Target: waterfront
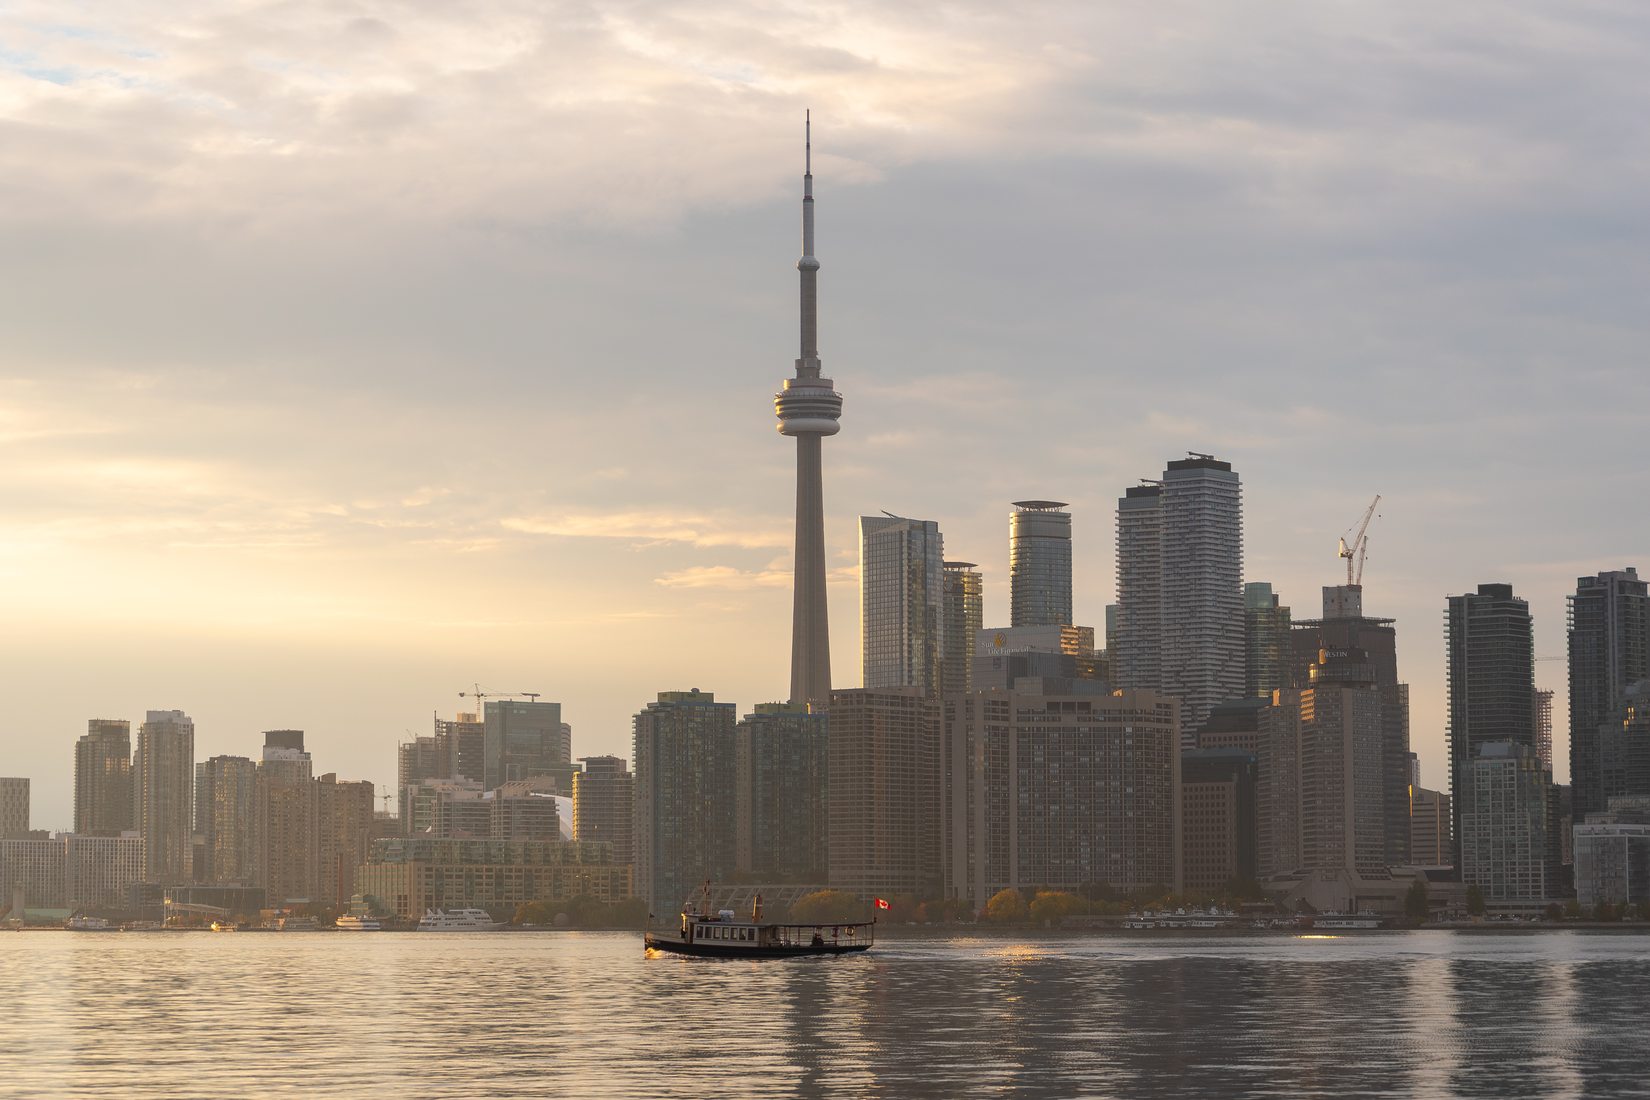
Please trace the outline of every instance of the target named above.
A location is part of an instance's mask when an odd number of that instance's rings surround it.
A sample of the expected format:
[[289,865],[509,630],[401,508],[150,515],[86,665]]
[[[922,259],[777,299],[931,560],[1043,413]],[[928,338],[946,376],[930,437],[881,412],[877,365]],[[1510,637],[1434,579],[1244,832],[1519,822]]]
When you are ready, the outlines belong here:
[[0,1096],[402,1095],[423,1097],[834,1096],[1356,1097],[1377,1096],[1559,1097],[1644,1095],[1650,1067],[1641,1014],[1650,978],[1650,936],[1608,932],[1417,932],[1325,937],[1040,936],[883,939],[868,956],[775,962],[645,958],[636,934],[396,935],[23,934],[0,937],[0,1002],[8,1006],[0,1057]]

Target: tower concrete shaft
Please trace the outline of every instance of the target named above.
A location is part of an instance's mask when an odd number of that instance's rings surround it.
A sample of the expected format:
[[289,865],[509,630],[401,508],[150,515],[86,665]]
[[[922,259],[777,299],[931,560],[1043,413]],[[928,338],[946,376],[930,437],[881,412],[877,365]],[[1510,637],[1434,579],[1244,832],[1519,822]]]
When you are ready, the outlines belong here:
[[814,256],[814,221],[811,166],[811,121],[805,121],[805,163],[803,205],[803,254],[797,265],[800,275],[800,355],[795,364],[796,374],[774,398],[779,432],[797,439],[797,477],[792,660],[790,701],[827,703],[831,689],[822,485],[822,438],[838,432],[842,401],[829,378],[822,377],[817,340],[817,274],[820,264]]

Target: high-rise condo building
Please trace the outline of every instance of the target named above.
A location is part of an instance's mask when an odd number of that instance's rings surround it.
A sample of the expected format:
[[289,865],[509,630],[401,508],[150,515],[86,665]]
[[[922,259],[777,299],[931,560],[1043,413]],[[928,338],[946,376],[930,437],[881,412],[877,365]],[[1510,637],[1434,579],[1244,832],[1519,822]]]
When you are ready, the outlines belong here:
[[0,778],[0,839],[26,838],[30,831],[30,780],[25,777]]
[[1449,794],[1417,786],[1414,790],[1410,829],[1411,863],[1423,867],[1448,867],[1453,865],[1453,852],[1450,833],[1451,819],[1451,800]]
[[1073,611],[1071,517],[1064,502],[1030,500],[1014,502],[1015,511],[1010,514],[1010,572],[1011,626],[1023,627],[1072,624]]
[[862,671],[865,688],[915,687],[931,695],[940,689],[944,633],[943,542],[937,523],[886,515],[861,518]]
[[1317,889],[1356,894],[1358,881],[1385,877],[1388,867],[1385,839],[1383,702],[1368,655],[1361,650],[1325,651],[1314,666],[1309,687],[1281,690],[1263,714],[1259,780],[1261,869],[1267,879],[1322,883]]
[[465,778],[484,782],[486,771],[486,724],[474,712],[458,713],[453,720],[433,719],[434,737],[440,774],[424,778]]
[[1311,684],[1311,671],[1323,652],[1362,650],[1373,673],[1375,686],[1382,698],[1383,744],[1382,766],[1385,813],[1386,862],[1390,867],[1409,864],[1409,778],[1409,687],[1399,680],[1397,670],[1395,620],[1364,615],[1361,585],[1325,586],[1322,591],[1323,618],[1295,621],[1290,638],[1292,656],[1288,684],[1303,688]]
[[1501,741],[1535,750],[1533,700],[1533,623],[1526,600],[1514,596],[1511,584],[1479,584],[1476,593],[1448,597],[1446,615],[1447,673],[1447,737],[1451,767],[1452,834],[1455,844],[1454,866],[1461,867],[1462,811],[1466,804],[1463,785],[1467,770],[1481,745]]
[[319,820],[311,757],[304,747],[304,735],[302,730],[272,730],[264,732],[264,746],[257,770],[255,789],[255,815],[259,846],[258,851],[257,883],[264,887],[269,904],[277,907],[292,901],[315,901],[319,892]]
[[130,723],[124,720],[92,719],[88,721],[88,732],[77,741],[75,748],[75,833],[84,836],[116,836],[134,828]]
[[193,831],[194,723],[182,710],[148,711],[139,731],[138,746],[133,766],[134,798],[138,829],[143,838],[147,881],[165,885],[189,882],[193,868]]
[[1181,753],[1182,826],[1181,831],[1183,888],[1187,891],[1221,891],[1234,881],[1258,880],[1257,786],[1258,764],[1256,755],[1239,749],[1202,748]]
[[1620,718],[1624,694],[1633,683],[1650,678],[1650,598],[1646,584],[1631,567],[1578,579],[1575,594],[1568,599],[1568,639],[1571,772],[1574,822],[1581,823],[1588,813],[1604,810],[1611,795],[1649,793],[1622,789],[1606,775],[1601,752],[1601,730]]
[[806,122],[802,257],[797,264],[800,275],[800,354],[795,363],[795,377],[785,381],[783,390],[774,399],[780,434],[797,439],[797,465],[793,629],[790,702],[823,702],[830,697],[831,686],[824,539],[822,472],[822,438],[838,433],[843,399],[831,379],[822,376],[817,327],[817,276],[820,265],[814,254],[814,205],[811,168],[811,125]]
[[829,714],[828,817],[828,866],[831,886],[864,897],[906,894],[927,898],[936,894],[939,880],[937,767],[939,702],[915,688],[844,690],[833,693]]
[[356,890],[357,868],[367,861],[374,832],[374,785],[369,781],[339,781],[334,773],[328,773],[314,781],[318,824],[318,901],[332,909],[346,908]]
[[1180,886],[1180,754],[1177,703],[1153,692],[1070,692],[1075,681],[1026,678],[1008,690],[982,690],[944,701],[940,773],[940,827],[945,896],[967,901],[978,911],[1000,889],[1035,887],[1072,890],[1104,883],[1117,890]]
[[580,759],[584,769],[573,776],[572,832],[574,840],[611,843],[615,862],[629,867],[634,861],[633,839],[635,806],[634,779],[623,758],[612,756],[595,756]]
[[508,781],[545,777],[556,777],[561,792],[571,792],[573,768],[570,751],[570,735],[563,726],[560,703],[505,699],[486,701],[484,706],[485,754],[483,787],[493,789]]
[[1503,741],[1479,743],[1461,778],[1462,804],[1456,814],[1460,823],[1461,879],[1468,886],[1479,886],[1486,900],[1495,903],[1518,902],[1529,908],[1539,908],[1558,893],[1555,835],[1550,819],[1549,776],[1531,745]]
[[695,690],[663,692],[633,718],[633,756],[636,800],[633,838],[636,850],[637,892],[658,912],[671,912],[698,891],[703,881],[724,882],[736,869],[736,704],[716,702],[712,693]]
[[205,848],[205,880],[213,884],[259,885],[260,844],[258,831],[257,766],[250,758],[218,754],[203,762],[197,772],[196,815]]
[[1269,698],[1276,689],[1290,686],[1291,630],[1290,608],[1282,605],[1269,582],[1252,582],[1244,585],[1244,610],[1246,655],[1245,696]]
[[1553,706],[1554,692],[1550,689],[1536,689],[1532,696],[1534,736],[1536,752],[1544,767],[1550,774],[1553,769]]
[[75,909],[126,908],[130,886],[145,881],[142,838],[133,830],[121,835],[105,836],[71,834],[60,837],[64,854],[65,906]]
[[1160,481],[1127,490],[1118,507],[1119,653],[1113,667],[1122,686],[1159,690],[1180,700],[1184,747],[1195,747],[1196,732],[1216,704],[1243,695],[1246,675],[1241,481],[1229,462],[1194,452],[1187,458],[1169,462]]
[[20,902],[24,912],[11,912],[8,916],[23,916],[26,910],[67,907],[66,892],[64,842],[61,837],[52,839],[25,837],[0,839],[0,903],[15,908]]
[[737,824],[737,870],[769,882],[826,883],[828,876],[828,722],[826,713],[810,711],[809,704],[773,703],[759,705],[739,722],[736,735]]
[[983,626],[983,578],[973,562],[948,561],[943,563],[943,577],[944,597],[941,690],[942,694],[949,695],[971,690],[976,638]]

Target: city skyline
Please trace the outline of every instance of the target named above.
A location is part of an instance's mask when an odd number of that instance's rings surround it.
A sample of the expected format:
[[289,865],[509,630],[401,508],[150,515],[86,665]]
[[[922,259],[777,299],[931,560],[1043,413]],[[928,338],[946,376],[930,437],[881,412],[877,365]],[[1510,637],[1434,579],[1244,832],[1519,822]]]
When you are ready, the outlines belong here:
[[[1219,454],[1244,472],[1245,580],[1268,580],[1286,605],[1310,610],[1341,569],[1333,547],[1373,492],[1385,494],[1365,577],[1367,612],[1394,618],[1424,785],[1444,787],[1442,613],[1446,596],[1507,582],[1531,604],[1537,658],[1563,657],[1564,598],[1579,577],[1639,565],[1650,519],[1620,507],[1645,397],[1630,234],[1577,259],[1555,232],[1605,204],[1628,225],[1643,212],[1642,170],[1627,166],[1583,195],[1567,189],[1573,165],[1611,166],[1598,134],[1637,124],[1605,111],[1618,63],[1590,58],[1593,82],[1570,100],[1603,128],[1577,135],[1547,116],[1498,118],[1470,97],[1415,110],[1331,100],[1315,116],[1266,101],[1197,105],[1227,74],[1197,72],[1215,48],[1260,46],[1242,27],[1208,25],[1147,53],[1181,84],[1119,105],[1089,62],[1040,58],[1039,43],[1008,35],[994,82],[923,64],[944,48],[978,46],[984,31],[945,25],[925,48],[896,14],[880,18],[891,52],[861,99],[840,79],[745,81],[610,33],[602,41],[642,75],[688,91],[665,113],[639,88],[623,104],[641,136],[613,133],[615,157],[553,168],[515,166],[498,182],[442,175],[455,198],[361,210],[405,169],[466,148],[464,136],[440,132],[385,169],[330,153],[323,126],[274,118],[240,131],[198,106],[199,94],[246,95],[214,84],[196,45],[115,14],[99,36],[53,35],[43,13],[0,84],[25,118],[77,126],[87,143],[33,158],[2,225],[16,258],[4,405],[6,577],[27,632],[5,643],[21,693],[5,738],[7,774],[32,776],[36,827],[70,825],[72,746],[94,716],[141,723],[147,709],[182,708],[196,721],[195,758],[251,751],[264,728],[304,728],[330,769],[389,787],[393,745],[456,711],[467,686],[532,689],[562,703],[580,754],[626,754],[630,715],[659,691],[700,687],[745,708],[783,698],[792,483],[760,410],[793,333],[795,121],[808,103],[821,115],[831,260],[824,358],[854,402],[851,426],[833,441],[824,521],[838,687],[858,667],[855,517],[884,507],[938,521],[952,555],[982,564],[987,627],[1009,621],[1006,513],[1027,496],[1071,502],[1075,622],[1099,626],[1114,594],[1114,495],[1188,449]],[[340,122],[370,148],[387,148],[409,98],[372,99],[370,63],[337,56],[343,92],[304,82],[264,90],[295,106],[341,101]],[[107,215],[82,150],[107,148],[131,108],[160,120],[111,170],[154,198],[122,221]],[[1531,80],[1563,87],[1567,54],[1516,23],[1480,51],[1532,62]],[[290,147],[279,162],[209,152],[193,183],[167,177],[168,142]],[[1456,68],[1394,68],[1348,51],[1366,87],[1444,91]],[[1555,691],[1555,770],[1569,772],[1564,662],[1537,660],[1535,686]],[[1298,43],[1283,51],[1280,79],[1306,90],[1334,83],[1323,58]],[[1507,167],[1496,152],[1540,139],[1568,154]],[[1415,15],[1403,32],[1423,44],[1447,40],[1450,17]],[[464,96],[435,65],[421,72],[436,103]],[[1075,42],[1104,54],[1100,24],[1072,15]],[[587,102],[550,132],[569,137],[602,114]],[[724,41],[705,48],[733,62],[750,48]],[[1234,117],[1253,135],[1238,143],[1217,124]],[[718,91],[743,86],[742,108],[719,106]],[[250,49],[233,23],[210,40]],[[1563,290],[1507,273],[1540,270]],[[786,24],[780,43],[818,28]]]

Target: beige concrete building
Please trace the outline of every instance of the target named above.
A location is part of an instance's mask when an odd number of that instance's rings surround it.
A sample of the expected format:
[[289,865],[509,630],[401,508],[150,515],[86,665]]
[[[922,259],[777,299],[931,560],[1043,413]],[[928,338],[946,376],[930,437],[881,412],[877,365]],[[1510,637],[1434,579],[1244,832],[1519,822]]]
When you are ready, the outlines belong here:
[[355,878],[358,867],[368,859],[375,829],[374,786],[370,781],[339,781],[334,773],[328,773],[314,781],[317,810],[318,840],[318,902],[337,909],[345,908],[356,891]]
[[584,769],[573,777],[572,831],[573,839],[584,842],[604,842],[612,845],[615,862],[629,867],[634,861],[633,829],[634,825],[634,779],[623,758],[612,756],[594,756],[580,759]]
[[30,830],[30,780],[26,778],[0,778],[0,839],[26,838]]
[[1177,701],[1152,691],[1121,691],[1111,694],[1065,694],[1076,681],[1051,681],[1019,679],[1014,690],[982,690],[945,702],[940,756],[941,850],[945,893],[981,909],[992,894],[1005,887],[1071,889],[1100,884],[1123,890],[1158,885],[1172,890],[1180,887],[1180,720]]
[[197,829],[204,840],[204,878],[207,883],[253,885],[259,882],[259,840],[256,792],[257,784],[257,764],[247,757],[219,755],[202,762],[197,771],[196,811]]
[[129,887],[144,880],[143,841],[137,832],[129,831],[119,836],[101,836],[70,834],[63,837],[64,874],[66,903],[70,908],[82,909],[110,908],[122,909],[127,905]]
[[26,910],[67,908],[65,873],[64,843],[62,839],[0,839],[0,905],[10,904],[20,891]]
[[79,835],[117,836],[135,828],[130,723],[124,720],[92,719],[88,721],[88,732],[77,741],[75,749],[75,832]]
[[1411,857],[1414,865],[1426,867],[1444,867],[1452,865],[1453,851],[1449,829],[1452,818],[1449,793],[1416,787],[1412,793],[1411,832]]
[[291,730],[266,731],[262,758],[258,764],[255,791],[255,813],[258,847],[257,884],[264,886],[269,905],[281,906],[290,902],[315,901],[319,894],[319,814],[310,754],[303,749],[303,731]]
[[139,731],[138,747],[133,767],[134,799],[138,830],[143,836],[147,881],[163,884],[191,882],[193,874],[193,829],[194,723],[182,710],[148,711]]
[[910,894],[922,897],[938,896],[940,884],[938,841],[938,770],[939,703],[916,688],[843,690],[832,693],[829,713],[828,776],[828,870],[831,886],[864,897]]
[[608,902],[632,896],[631,868],[615,863],[610,845],[572,841],[519,841],[399,837],[374,841],[367,862],[356,871],[356,890],[380,899],[404,919],[417,920],[427,909],[475,907],[489,911],[497,919],[508,919],[519,906],[527,902],[589,896]]

